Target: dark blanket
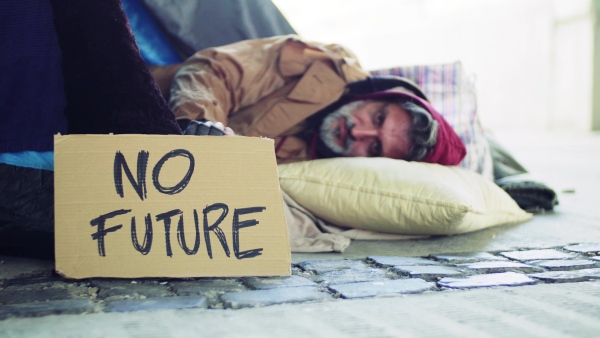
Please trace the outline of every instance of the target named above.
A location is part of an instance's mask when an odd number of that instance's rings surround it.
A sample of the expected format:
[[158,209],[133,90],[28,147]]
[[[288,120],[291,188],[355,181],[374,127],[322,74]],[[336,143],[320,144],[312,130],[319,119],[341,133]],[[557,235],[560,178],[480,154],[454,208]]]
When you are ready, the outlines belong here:
[[63,113],[66,103],[63,87],[63,78],[61,70],[61,52],[53,26],[52,9],[49,0],[1,0],[0,5],[0,99],[0,152],[18,152],[27,150],[42,151],[51,151],[53,147],[53,135],[58,132],[65,133],[68,124]]
[[[63,109],[66,103],[65,113],[69,133],[182,134],[180,129],[159,90],[147,66],[141,57],[119,0],[11,0],[0,4],[0,17],[9,20],[0,22],[0,31],[7,34],[0,41],[14,41],[13,45],[19,47],[9,53],[16,68],[24,79],[35,79],[42,89],[22,82],[14,82],[20,86],[11,89],[10,95],[35,102],[42,109],[27,116],[26,123],[2,123],[3,127],[14,131],[8,138],[16,144],[24,145],[18,134],[46,132],[49,148],[39,149],[26,147],[20,150],[52,150],[52,134],[65,131]],[[42,258],[53,258],[54,245],[53,172],[0,164],[0,254],[18,255]],[[12,113],[18,105],[2,106],[2,115]],[[22,42],[24,38],[43,43],[39,47]],[[48,114],[45,104],[51,106],[53,114]],[[15,24],[16,29],[7,29],[6,24]],[[18,102],[7,100],[3,91],[3,103]],[[20,28],[32,35],[23,37]],[[47,53],[30,53],[39,50]],[[44,65],[49,69],[38,69]],[[43,60],[45,54],[50,60]],[[56,25],[56,35],[52,34]],[[6,4],[15,5],[9,8]]]
[[123,133],[158,134],[182,134],[180,130],[140,53],[119,0],[52,0],[54,10],[55,24],[63,54],[63,65],[67,103],[66,114],[68,118],[68,133]]

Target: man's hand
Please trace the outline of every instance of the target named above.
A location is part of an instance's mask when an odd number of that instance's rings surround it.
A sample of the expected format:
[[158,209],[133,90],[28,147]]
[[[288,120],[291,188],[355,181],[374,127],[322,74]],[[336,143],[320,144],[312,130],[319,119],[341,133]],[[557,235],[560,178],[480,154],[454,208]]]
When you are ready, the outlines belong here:
[[219,122],[204,121],[200,121],[192,120],[182,134],[187,135],[203,135],[220,136],[224,135],[227,136],[231,136],[235,135],[232,129],[228,127],[224,127],[223,123]]

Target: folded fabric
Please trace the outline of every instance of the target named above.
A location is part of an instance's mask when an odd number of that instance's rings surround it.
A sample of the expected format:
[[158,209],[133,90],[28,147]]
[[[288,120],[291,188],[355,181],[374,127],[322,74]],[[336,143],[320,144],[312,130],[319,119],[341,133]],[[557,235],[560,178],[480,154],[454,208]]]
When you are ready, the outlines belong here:
[[284,212],[288,228],[291,251],[307,253],[310,252],[342,252],[350,245],[351,239],[362,240],[406,240],[418,238],[423,238],[428,236],[414,236],[377,232],[333,225],[315,216],[308,210],[300,205],[282,190],[284,205]]
[[468,169],[382,158],[335,158],[279,165],[280,187],[299,204],[321,219],[336,225],[378,232],[408,235],[447,235],[465,233],[497,225],[522,222],[530,219],[531,215],[520,208],[505,191],[489,180]]
[[284,203],[284,213],[288,229],[291,251],[294,252],[342,252],[350,245],[350,239],[338,234],[331,234],[323,231],[324,221],[314,216],[307,210],[298,204],[288,195],[282,191]]

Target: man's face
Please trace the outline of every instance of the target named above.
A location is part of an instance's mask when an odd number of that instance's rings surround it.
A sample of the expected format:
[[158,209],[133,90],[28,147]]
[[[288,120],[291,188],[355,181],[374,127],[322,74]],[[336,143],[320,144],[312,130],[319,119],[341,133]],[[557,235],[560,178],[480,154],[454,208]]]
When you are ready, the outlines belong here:
[[396,103],[377,101],[357,101],[343,106],[325,117],[320,127],[319,137],[326,148],[339,156],[387,157],[397,159],[403,159],[407,157],[411,147],[411,142],[409,138],[409,132],[412,121],[410,115]]

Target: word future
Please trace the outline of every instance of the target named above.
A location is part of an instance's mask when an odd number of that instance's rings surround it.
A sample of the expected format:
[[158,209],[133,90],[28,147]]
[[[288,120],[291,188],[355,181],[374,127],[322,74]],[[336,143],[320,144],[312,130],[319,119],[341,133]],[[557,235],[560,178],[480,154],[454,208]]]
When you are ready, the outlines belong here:
[[[174,195],[183,191],[190,181],[194,173],[195,161],[193,156],[188,150],[178,149],[167,153],[157,162],[152,171],[152,183],[158,192],[168,195]],[[166,255],[172,257],[173,253],[171,245],[171,229],[172,219],[179,216],[176,229],[178,244],[186,255],[195,255],[200,247],[200,219],[198,210],[193,209],[195,235],[193,245],[188,245],[184,229],[183,211],[175,209],[155,215],[156,222],[162,222],[165,231]],[[149,155],[148,151],[139,151],[137,162],[137,181],[133,176],[123,154],[117,150],[114,161],[114,184],[118,195],[124,199],[123,182],[123,171],[142,201],[147,198],[146,179],[146,171]],[[203,218],[202,225],[207,254],[212,260],[211,232],[217,237],[226,255],[230,258],[230,251],[224,231],[219,227],[229,212],[229,207],[223,203],[215,203],[206,207],[202,211]],[[258,221],[254,219],[240,220],[240,216],[263,212],[267,207],[251,207],[234,209],[232,225],[233,251],[237,259],[253,258],[262,254],[263,248],[240,251],[240,229],[257,225]],[[92,234],[92,239],[97,241],[99,256],[106,256],[105,244],[106,236],[123,228],[123,224],[107,227],[106,222],[111,219],[131,213],[132,209],[119,209],[101,215],[91,220],[90,224],[98,230]],[[171,187],[164,187],[159,180],[159,175],[164,164],[169,160],[176,157],[183,157],[189,160],[188,171],[178,183]],[[130,226],[131,239],[133,248],[143,255],[147,255],[151,250],[153,242],[153,218],[149,212],[144,218],[145,227],[144,238],[141,244],[138,239],[135,215],[131,217]],[[209,224],[208,215],[214,212],[221,212],[215,222]]]

